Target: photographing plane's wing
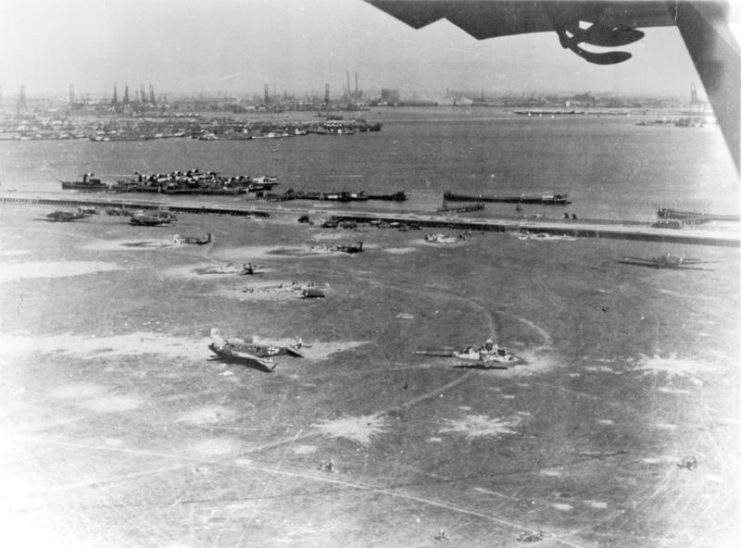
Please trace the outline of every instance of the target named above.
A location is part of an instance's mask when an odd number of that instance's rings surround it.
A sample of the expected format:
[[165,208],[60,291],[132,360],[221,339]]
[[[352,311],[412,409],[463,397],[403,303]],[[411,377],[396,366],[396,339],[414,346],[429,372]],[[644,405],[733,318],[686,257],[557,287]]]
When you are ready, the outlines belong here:
[[728,0],[673,1],[573,0],[542,0],[536,1],[502,0],[365,0],[417,29],[445,18],[477,39],[528,33],[555,31],[562,47],[569,49],[589,62],[604,65],[616,64],[628,60],[632,54],[622,51],[594,52],[581,48],[582,44],[617,47],[634,42],[645,36],[639,28],[658,26],[677,26],[703,83],[737,168],[739,170],[741,153],[741,53],[729,27]]
[[646,26],[665,26],[673,24],[673,18],[667,2],[647,1],[576,1],[548,0],[532,1],[510,0],[365,0],[415,28],[420,28],[441,19],[446,19],[476,38],[481,39],[518,34],[551,31],[556,30],[558,25],[570,21],[588,21],[614,27],[618,25]]

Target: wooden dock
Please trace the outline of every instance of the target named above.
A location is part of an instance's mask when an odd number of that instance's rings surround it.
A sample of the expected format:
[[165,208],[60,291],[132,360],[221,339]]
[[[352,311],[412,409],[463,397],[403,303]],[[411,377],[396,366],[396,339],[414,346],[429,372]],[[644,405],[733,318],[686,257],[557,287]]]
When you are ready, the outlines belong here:
[[0,204],[11,205],[46,205],[56,207],[71,207],[90,206],[103,208],[114,207],[123,207],[131,209],[166,209],[178,213],[264,217],[289,214],[329,215],[340,221],[354,221],[358,223],[367,223],[381,221],[426,227],[501,232],[519,232],[540,233],[588,238],[618,239],[727,247],[741,247],[741,230],[712,230],[695,226],[673,229],[652,227],[650,223],[626,222],[591,220],[579,221],[569,220],[510,218],[469,218],[431,213],[399,212],[364,212],[333,209],[319,211],[296,208],[277,207],[267,203],[257,206],[253,203],[223,206],[216,204],[202,205],[202,202],[174,201],[163,202],[135,199],[124,199],[118,194],[116,198],[79,196],[62,197],[45,195],[25,195],[12,193],[0,195]]

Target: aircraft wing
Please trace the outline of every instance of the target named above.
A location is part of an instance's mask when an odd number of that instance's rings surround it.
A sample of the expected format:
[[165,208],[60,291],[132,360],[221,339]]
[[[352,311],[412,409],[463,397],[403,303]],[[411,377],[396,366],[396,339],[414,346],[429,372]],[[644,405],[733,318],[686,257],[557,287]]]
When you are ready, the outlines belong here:
[[[631,54],[623,51],[593,52],[582,48],[581,43],[615,48],[638,40],[644,35],[638,28],[658,26],[677,26],[699,74],[737,169],[740,165],[741,151],[741,51],[729,28],[729,0],[641,1],[607,0],[540,0],[536,1],[500,0],[364,0],[415,28],[420,28],[444,18],[478,39],[528,33],[555,31],[562,47],[570,49],[589,62],[604,65],[619,63],[629,59]],[[584,31],[584,22],[592,25]]]
[[535,1],[507,0],[365,0],[373,5],[417,29],[441,19],[446,19],[477,39],[483,39],[517,34],[553,31],[557,22],[572,19],[587,21],[598,21],[607,25],[628,24],[635,26],[665,26],[674,24],[672,14],[666,1],[579,1],[545,0]]

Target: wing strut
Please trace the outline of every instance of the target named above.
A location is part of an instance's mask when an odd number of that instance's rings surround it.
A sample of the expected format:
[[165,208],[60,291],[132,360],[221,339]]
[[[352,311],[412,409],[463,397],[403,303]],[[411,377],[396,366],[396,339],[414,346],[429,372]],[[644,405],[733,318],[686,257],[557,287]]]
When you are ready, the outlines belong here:
[[738,44],[721,18],[715,12],[720,6],[711,4],[681,2],[673,6],[675,21],[705,88],[724,136],[737,170],[741,169],[741,57]]

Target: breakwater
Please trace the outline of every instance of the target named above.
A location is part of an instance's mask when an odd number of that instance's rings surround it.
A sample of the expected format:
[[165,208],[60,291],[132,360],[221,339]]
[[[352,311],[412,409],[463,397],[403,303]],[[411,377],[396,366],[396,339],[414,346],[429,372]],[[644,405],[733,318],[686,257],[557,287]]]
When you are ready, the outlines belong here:
[[[362,212],[333,209],[320,212],[325,216],[331,216],[339,221],[353,221],[357,223],[370,223],[374,221],[412,225],[420,227],[501,232],[522,232],[591,238],[616,239],[728,247],[741,247],[741,231],[715,231],[704,229],[672,229],[652,227],[649,223],[602,223],[598,220],[590,221],[564,221],[544,219],[512,219],[480,218],[472,219],[454,216],[420,212]],[[261,206],[235,205],[223,206],[215,204],[204,205],[200,202],[158,202],[142,200],[129,200],[96,198],[61,198],[37,195],[15,195],[0,195],[0,204],[33,205],[48,205],[58,207],[122,207],[134,209],[165,209],[180,213],[264,217],[289,214],[320,214],[314,210],[269,207],[268,203]]]

